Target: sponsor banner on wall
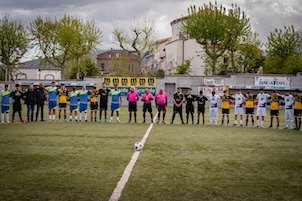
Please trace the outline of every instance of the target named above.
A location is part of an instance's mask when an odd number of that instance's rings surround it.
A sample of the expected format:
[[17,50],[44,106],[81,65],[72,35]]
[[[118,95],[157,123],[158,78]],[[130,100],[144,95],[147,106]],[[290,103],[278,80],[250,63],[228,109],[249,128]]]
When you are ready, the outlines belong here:
[[274,87],[289,87],[290,85],[290,78],[288,77],[280,77],[262,76],[256,76],[254,85],[256,86],[260,86],[267,87],[265,86]]
[[215,80],[212,78],[204,78],[203,81],[204,85],[207,86],[224,86],[224,79],[219,80]]
[[[66,86],[93,86],[97,85],[95,83],[85,82],[81,82],[77,81],[73,82],[67,82],[61,81],[63,82],[56,82],[56,85],[59,86],[62,84],[64,84]],[[41,82],[29,81],[22,81],[18,84],[21,84],[23,86],[32,85],[36,85],[37,87],[40,83]],[[45,81],[43,82],[45,86],[50,86],[52,83],[52,81]]]
[[138,87],[156,87],[156,78],[148,77],[142,77],[138,78],[130,77],[104,77],[103,80],[104,84],[105,82],[107,86],[112,87],[117,84],[120,87],[129,87],[133,86]]
[[225,87],[198,87],[198,94],[201,89],[205,95],[209,95],[213,92],[211,91],[216,91],[214,92],[218,95],[222,95],[224,90],[225,90]]

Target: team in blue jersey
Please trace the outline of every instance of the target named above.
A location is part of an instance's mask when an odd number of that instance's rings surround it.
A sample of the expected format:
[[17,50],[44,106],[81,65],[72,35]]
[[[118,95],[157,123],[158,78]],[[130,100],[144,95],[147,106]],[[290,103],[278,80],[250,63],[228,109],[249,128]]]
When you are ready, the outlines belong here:
[[1,122],[4,123],[4,114],[6,114],[6,122],[9,123],[10,123],[9,119],[10,105],[10,101],[11,93],[8,89],[8,85],[5,85],[4,90],[3,92],[2,90],[0,94],[1,98]]
[[51,86],[46,88],[46,90],[48,93],[48,99],[49,115],[49,121],[54,121],[55,119],[55,110],[57,106],[57,95],[58,87],[57,87],[55,82],[53,81]]

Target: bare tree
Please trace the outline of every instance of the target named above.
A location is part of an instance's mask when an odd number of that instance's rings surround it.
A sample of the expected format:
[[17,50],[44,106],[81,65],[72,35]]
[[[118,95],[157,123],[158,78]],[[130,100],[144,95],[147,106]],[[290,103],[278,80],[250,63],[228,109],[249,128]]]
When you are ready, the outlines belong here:
[[156,40],[155,37],[155,31],[154,22],[151,20],[144,19],[143,21],[139,22],[135,22],[131,28],[130,29],[130,33],[128,33],[127,29],[119,25],[115,26],[112,33],[113,33],[116,43],[124,50],[125,50],[130,53],[137,54],[138,56],[138,61],[141,67],[142,65],[142,61],[149,53],[153,52],[155,45]]

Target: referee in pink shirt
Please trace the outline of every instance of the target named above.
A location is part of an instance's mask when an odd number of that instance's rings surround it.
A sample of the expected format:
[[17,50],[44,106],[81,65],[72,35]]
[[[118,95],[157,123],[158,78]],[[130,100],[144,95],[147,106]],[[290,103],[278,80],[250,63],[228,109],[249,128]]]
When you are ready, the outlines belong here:
[[144,118],[143,123],[147,122],[145,120],[146,115],[145,114],[147,110],[150,114],[151,119],[151,123],[153,123],[153,119],[152,108],[151,101],[153,100],[153,96],[150,92],[149,94],[149,89],[147,88],[146,87],[145,92],[142,96],[142,99],[140,99],[144,102],[143,107],[143,120]]
[[163,114],[163,118],[162,123],[165,124],[165,115],[167,110],[166,109],[167,105],[167,101],[168,97],[166,93],[164,92],[162,88],[159,90],[160,91],[156,93],[155,98],[156,107],[158,108],[158,119],[157,124],[159,123],[160,119],[160,113],[162,110]]
[[129,119],[128,123],[130,123],[132,119],[132,112],[134,112],[134,115],[135,123],[137,123],[137,114],[136,116],[137,108],[137,101],[139,100],[139,96],[137,92],[136,93],[135,88],[136,87],[132,86],[130,92],[127,93],[127,99],[129,103],[128,106],[129,115]]

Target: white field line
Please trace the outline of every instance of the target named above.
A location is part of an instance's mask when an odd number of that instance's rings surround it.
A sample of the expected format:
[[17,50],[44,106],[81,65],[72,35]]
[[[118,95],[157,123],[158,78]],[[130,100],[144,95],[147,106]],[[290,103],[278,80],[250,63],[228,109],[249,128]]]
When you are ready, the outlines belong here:
[[[139,156],[140,152],[141,151],[135,151],[131,158],[130,162],[129,162],[124,171],[122,176],[119,181],[110,198],[109,197],[109,201],[118,201],[120,198],[123,190],[125,186],[128,181],[134,166]],[[143,147],[153,127],[154,123],[151,123],[141,140]],[[155,122],[157,117],[158,113],[156,113],[153,119],[153,122]]]

